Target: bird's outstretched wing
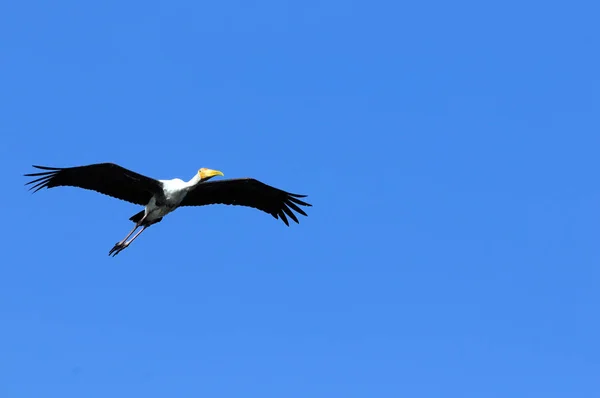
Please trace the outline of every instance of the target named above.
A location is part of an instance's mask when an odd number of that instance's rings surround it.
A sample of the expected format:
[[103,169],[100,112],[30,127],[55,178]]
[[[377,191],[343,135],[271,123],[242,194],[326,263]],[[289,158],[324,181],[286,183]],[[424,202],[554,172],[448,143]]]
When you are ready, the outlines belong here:
[[299,206],[313,206],[297,198],[307,197],[304,195],[292,194],[265,184],[255,179],[249,178],[240,178],[205,182],[197,185],[194,190],[190,191],[182,202],[180,206],[200,206],[214,204],[236,205],[250,207],[269,213],[276,219],[280,218],[285,224],[289,226],[286,215],[297,223],[300,223],[293,211],[303,215],[308,216]]
[[37,173],[25,174],[27,177],[38,177],[24,185],[32,185],[30,189],[36,192],[43,188],[51,188],[59,186],[71,186],[91,190],[119,199],[140,205],[146,205],[154,193],[162,192],[162,187],[159,181],[134,172],[112,163],[101,163],[89,165],[65,168],[59,168],[40,166],[32,166],[45,171]]

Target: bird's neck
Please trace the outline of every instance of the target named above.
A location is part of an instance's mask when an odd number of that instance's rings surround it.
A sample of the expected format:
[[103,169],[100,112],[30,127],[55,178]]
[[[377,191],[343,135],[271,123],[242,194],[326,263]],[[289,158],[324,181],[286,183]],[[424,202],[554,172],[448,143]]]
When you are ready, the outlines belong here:
[[199,174],[195,174],[195,176],[190,180],[186,183],[186,189],[189,190],[193,189],[194,188],[200,183],[201,179],[200,175]]

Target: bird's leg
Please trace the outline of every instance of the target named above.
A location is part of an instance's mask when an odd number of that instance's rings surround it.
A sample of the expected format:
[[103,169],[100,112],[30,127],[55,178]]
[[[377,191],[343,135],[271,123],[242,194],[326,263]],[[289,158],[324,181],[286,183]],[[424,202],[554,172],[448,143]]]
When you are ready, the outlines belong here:
[[116,242],[115,247],[120,246],[122,246],[126,241],[136,230],[140,225],[140,223],[136,223],[133,229],[129,232],[127,236],[117,243]]
[[126,241],[134,232],[140,226],[138,222],[125,238],[115,244],[111,250],[109,252],[109,256],[115,252],[115,256],[118,253],[117,250],[120,251],[119,249],[123,249]]
[[125,246],[126,247],[130,245],[145,229],[147,229],[148,226],[144,226],[141,230],[136,233],[129,241],[124,244]]
[[130,240],[125,242],[117,247],[117,244],[109,253],[109,255],[115,256],[130,245],[148,226],[143,226],[141,230],[136,233]]
[[129,232],[127,236],[120,241],[115,244],[109,253],[110,256],[114,251],[115,251],[121,247],[123,247],[128,238],[135,232],[137,228],[139,228],[146,218],[147,214],[145,214],[135,225],[133,229]]

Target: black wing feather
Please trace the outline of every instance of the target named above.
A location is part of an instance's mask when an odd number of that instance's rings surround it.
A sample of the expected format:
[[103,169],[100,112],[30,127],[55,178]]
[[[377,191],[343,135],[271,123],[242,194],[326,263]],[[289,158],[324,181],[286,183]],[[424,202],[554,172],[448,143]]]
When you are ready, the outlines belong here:
[[297,198],[303,198],[307,196],[294,194],[273,187],[251,178],[240,178],[205,182],[198,184],[194,190],[189,192],[180,206],[200,206],[214,204],[236,205],[250,207],[257,209],[272,215],[276,219],[280,218],[288,227],[289,225],[286,215],[298,224],[298,219],[292,210],[307,217],[307,214],[297,206],[313,206]]
[[122,200],[141,205],[147,205],[153,194],[162,192],[161,182],[124,168],[113,163],[100,163],[67,168],[58,168],[34,165],[35,168],[47,171],[35,173],[24,174],[29,177],[39,177],[24,185],[31,185],[30,190],[38,191],[43,188],[51,188],[61,186],[71,186],[91,190]]

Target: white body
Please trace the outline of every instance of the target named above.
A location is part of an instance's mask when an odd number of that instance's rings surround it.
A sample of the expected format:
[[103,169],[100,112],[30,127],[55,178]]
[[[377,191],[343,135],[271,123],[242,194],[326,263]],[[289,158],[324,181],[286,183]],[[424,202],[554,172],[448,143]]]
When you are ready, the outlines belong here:
[[163,217],[175,210],[181,203],[191,188],[192,188],[198,183],[199,178],[196,177],[188,182],[186,182],[178,178],[170,180],[158,180],[163,184],[163,188],[165,199],[165,203],[161,203],[160,207],[156,203],[156,197],[152,197],[150,201],[145,208],[146,222],[150,222]]

